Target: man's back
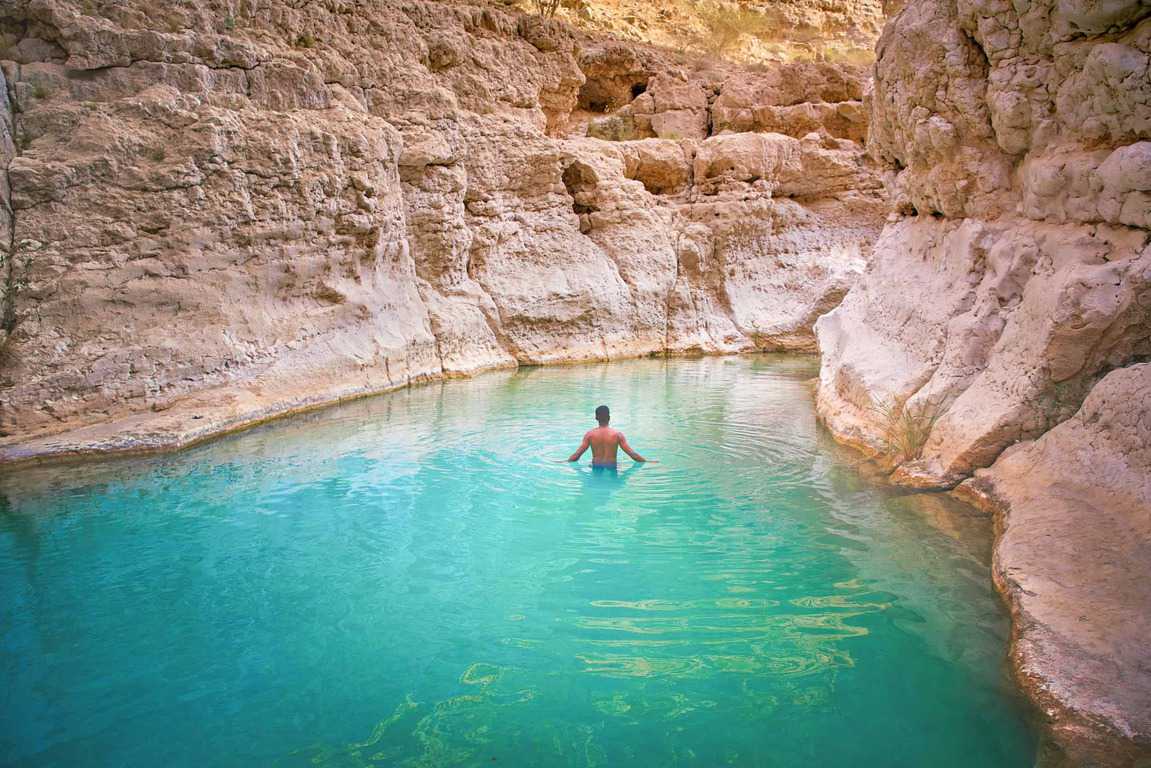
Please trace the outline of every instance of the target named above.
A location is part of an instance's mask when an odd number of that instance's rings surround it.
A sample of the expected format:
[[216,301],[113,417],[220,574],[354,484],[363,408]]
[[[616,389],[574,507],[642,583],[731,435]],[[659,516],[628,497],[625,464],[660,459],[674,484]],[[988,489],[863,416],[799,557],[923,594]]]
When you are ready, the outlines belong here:
[[591,444],[593,464],[609,465],[617,463],[617,453],[622,437],[622,433],[608,426],[602,426],[590,430],[584,438]]

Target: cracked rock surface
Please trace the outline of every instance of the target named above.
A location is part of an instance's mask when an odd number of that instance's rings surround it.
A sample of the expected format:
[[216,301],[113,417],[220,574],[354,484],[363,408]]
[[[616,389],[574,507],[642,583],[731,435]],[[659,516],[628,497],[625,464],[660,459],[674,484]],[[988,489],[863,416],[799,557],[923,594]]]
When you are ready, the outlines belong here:
[[[746,62],[770,62],[814,59],[836,61],[870,62],[884,18],[895,4],[892,0],[696,0],[689,2],[638,0],[582,0],[560,4],[559,14],[581,28],[632,42],[653,43],[673,49],[722,50],[727,57]],[[519,0],[521,6],[527,7],[527,0]]]

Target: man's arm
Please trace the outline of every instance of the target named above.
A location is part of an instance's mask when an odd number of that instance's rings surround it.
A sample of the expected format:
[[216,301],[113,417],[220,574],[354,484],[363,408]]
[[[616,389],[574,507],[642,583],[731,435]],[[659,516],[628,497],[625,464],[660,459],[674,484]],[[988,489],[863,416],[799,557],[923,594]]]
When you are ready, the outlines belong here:
[[590,433],[586,433],[577,451],[570,456],[567,460],[569,462],[574,462],[579,461],[583,454],[590,446]]
[[626,454],[636,462],[644,463],[648,461],[632,449],[628,443],[623,433],[618,433],[619,439],[619,446]]

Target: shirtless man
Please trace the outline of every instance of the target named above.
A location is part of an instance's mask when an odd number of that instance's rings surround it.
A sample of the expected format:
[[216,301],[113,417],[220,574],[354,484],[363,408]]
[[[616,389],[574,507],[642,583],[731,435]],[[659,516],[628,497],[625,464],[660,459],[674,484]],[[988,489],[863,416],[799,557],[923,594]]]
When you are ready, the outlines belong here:
[[621,449],[636,462],[643,463],[649,461],[632,450],[623,434],[609,427],[610,411],[606,405],[600,405],[594,413],[600,427],[587,431],[577,451],[568,458],[567,462],[577,462],[590,445],[593,453],[592,467],[614,468],[617,464],[617,447]]

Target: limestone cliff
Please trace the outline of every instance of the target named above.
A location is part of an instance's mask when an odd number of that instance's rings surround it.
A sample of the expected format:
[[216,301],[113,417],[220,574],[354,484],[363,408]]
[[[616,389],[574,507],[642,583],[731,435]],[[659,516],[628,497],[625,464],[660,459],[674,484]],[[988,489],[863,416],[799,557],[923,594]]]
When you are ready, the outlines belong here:
[[890,20],[878,45],[868,146],[882,163],[895,210],[875,249],[871,267],[841,305],[816,324],[823,357],[818,400],[821,415],[838,436],[889,456],[897,483],[948,489],[976,473],[980,496],[999,501],[1005,533],[997,554],[997,574],[1017,615],[1015,653],[1026,680],[1053,717],[1060,746],[1074,763],[1125,764],[1151,748],[1151,658],[1145,638],[1151,636],[1151,591],[1145,578],[1149,557],[1151,458],[1145,452],[1151,415],[1146,362],[1151,354],[1151,7],[1146,2],[1068,3],[1039,0],[1012,4],[971,0],[928,0],[909,4]]
[[[863,162],[863,71],[812,62],[749,70],[724,64],[686,66],[664,51],[588,39],[566,25],[487,4],[393,0],[242,4],[211,0],[166,4],[88,0],[17,0],[0,6],[0,64],[4,77],[0,145],[4,184],[5,307],[12,314],[0,364],[6,458],[91,448],[171,446],[301,407],[492,367],[695,351],[814,349],[813,320],[838,302],[858,272],[882,221],[881,184]],[[39,439],[71,429],[65,442]],[[798,88],[799,75],[822,85]]]

